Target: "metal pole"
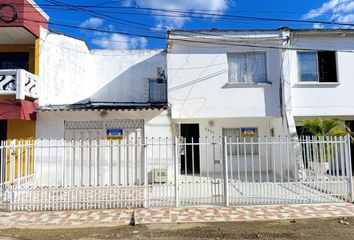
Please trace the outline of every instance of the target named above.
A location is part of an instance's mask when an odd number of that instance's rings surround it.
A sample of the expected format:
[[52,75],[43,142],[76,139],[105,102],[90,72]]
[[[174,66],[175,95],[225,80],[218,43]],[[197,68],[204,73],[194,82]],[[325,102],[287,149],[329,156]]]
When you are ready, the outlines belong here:
[[347,165],[347,170],[349,186],[348,185],[349,195],[349,201],[352,202],[353,202],[353,184],[352,171],[351,154],[351,141],[349,133],[346,137],[347,145],[347,152],[346,150],[347,158],[346,157]]
[[147,143],[146,139],[144,139],[144,143],[142,143],[143,153],[143,168],[144,186],[144,207],[146,208],[150,207],[148,205],[148,176],[147,159]]
[[224,181],[224,202],[225,206],[229,206],[229,196],[228,179],[228,169],[227,152],[227,137],[225,136],[222,141],[223,153],[223,163]]
[[174,164],[174,171],[175,189],[175,207],[179,207],[179,177],[178,164],[179,160],[178,151],[179,147],[178,149],[179,138],[177,137],[175,137],[174,143],[175,141],[174,147],[175,145],[174,153],[175,151]]

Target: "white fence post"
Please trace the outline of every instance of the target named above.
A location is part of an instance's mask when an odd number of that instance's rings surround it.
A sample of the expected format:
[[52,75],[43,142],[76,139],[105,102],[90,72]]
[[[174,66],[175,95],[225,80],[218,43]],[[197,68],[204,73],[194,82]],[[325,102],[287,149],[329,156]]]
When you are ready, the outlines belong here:
[[353,202],[353,183],[352,178],[353,180],[352,171],[351,154],[351,139],[349,133],[346,137],[346,152],[347,158],[346,156],[347,165],[346,163],[347,168],[348,184],[349,184],[348,188],[349,192],[349,201],[352,202]]
[[[15,188],[15,170],[16,172],[15,165],[15,158],[16,152],[14,151],[17,151],[16,144],[15,140],[11,140],[9,148],[10,158],[10,183],[11,193],[10,206],[10,210],[13,210],[13,205],[15,201]],[[18,163],[19,165],[19,162]]]
[[144,207],[147,208],[149,207],[148,194],[148,176],[147,159],[147,142],[145,138],[144,141],[142,145],[143,147],[143,168],[144,186]]
[[227,138],[226,136],[222,139],[223,157],[223,163],[224,181],[224,202],[225,206],[229,206],[229,194],[228,177],[228,167],[227,150]]
[[178,149],[179,138],[177,137],[175,137],[174,144],[175,148],[174,153],[175,151],[174,160],[174,172],[175,190],[175,207],[179,207],[179,177],[178,164],[179,154]]

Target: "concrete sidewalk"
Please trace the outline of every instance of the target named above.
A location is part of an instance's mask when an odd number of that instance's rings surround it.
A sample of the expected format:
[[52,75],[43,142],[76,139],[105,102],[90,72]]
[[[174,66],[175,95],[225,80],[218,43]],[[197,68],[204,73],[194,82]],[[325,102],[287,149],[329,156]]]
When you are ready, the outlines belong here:
[[0,228],[4,229],[11,228],[62,228],[93,227],[109,227],[133,224],[168,223],[209,222],[238,221],[284,220],[289,219],[324,218],[343,217],[354,217],[354,205],[350,204],[317,204],[315,205],[305,205],[243,206],[223,207],[171,208],[149,209],[123,209],[101,210],[75,211],[41,212],[0,212]]

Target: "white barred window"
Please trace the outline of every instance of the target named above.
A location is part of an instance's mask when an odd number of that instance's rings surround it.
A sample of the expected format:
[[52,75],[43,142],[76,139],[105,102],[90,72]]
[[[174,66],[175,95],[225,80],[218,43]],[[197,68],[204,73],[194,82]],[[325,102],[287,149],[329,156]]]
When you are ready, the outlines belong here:
[[267,83],[266,59],[266,52],[248,52],[246,53],[228,53],[229,77],[229,83]]

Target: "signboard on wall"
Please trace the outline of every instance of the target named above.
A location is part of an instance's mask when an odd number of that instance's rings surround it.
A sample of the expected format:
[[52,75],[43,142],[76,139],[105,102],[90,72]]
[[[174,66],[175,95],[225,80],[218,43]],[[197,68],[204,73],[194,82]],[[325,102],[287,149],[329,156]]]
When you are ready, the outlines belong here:
[[255,128],[241,128],[241,135],[244,137],[256,137],[257,135],[257,129]]
[[119,140],[124,138],[123,129],[107,129],[107,139],[112,140]]

